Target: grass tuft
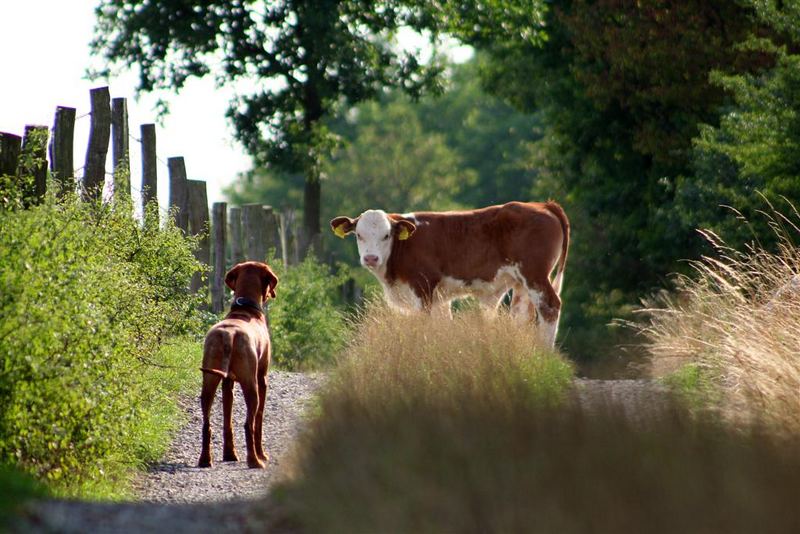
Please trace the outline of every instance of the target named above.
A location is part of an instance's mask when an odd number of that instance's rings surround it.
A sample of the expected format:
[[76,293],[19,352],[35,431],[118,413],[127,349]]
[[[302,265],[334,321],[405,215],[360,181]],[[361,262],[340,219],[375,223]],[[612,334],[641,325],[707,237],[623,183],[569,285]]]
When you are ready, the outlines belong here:
[[649,303],[650,320],[644,331],[649,338],[655,373],[665,375],[684,368],[674,380],[686,386],[685,378],[693,373],[700,377],[698,384],[707,385],[717,392],[723,409],[747,421],[757,420],[767,424],[780,433],[800,433],[800,274],[800,250],[793,242],[800,232],[790,219],[775,213],[769,218],[778,237],[778,248],[773,252],[756,245],[740,250],[730,249],[717,235],[705,233],[719,254],[694,263],[695,276],[679,278],[677,292],[661,295]]

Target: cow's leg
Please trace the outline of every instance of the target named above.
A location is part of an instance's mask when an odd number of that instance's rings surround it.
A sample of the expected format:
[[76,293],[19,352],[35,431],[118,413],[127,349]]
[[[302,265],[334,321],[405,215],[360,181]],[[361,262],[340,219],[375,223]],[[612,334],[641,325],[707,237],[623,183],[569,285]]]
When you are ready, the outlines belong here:
[[502,303],[505,296],[508,292],[508,288],[504,288],[496,291],[483,293],[478,296],[479,303],[482,309],[487,316],[494,316]]
[[222,382],[223,418],[223,461],[239,461],[234,444],[232,418],[233,392],[234,382],[231,378],[225,378]]
[[538,335],[543,345],[550,348],[554,348],[560,315],[561,305],[561,301],[549,281],[545,279],[544,281],[537,283],[528,285],[528,293],[533,304],[536,310]]
[[536,316],[536,308],[531,299],[529,290],[525,284],[521,283],[513,287],[513,294],[511,304],[511,314],[518,320],[525,323],[532,322]]
[[202,428],[202,432],[201,453],[198,462],[198,467],[211,467],[212,463],[212,458],[210,446],[211,437],[210,414],[211,409],[218,385],[222,378],[221,376],[211,373],[203,373],[203,382],[201,394],[201,407],[203,419]]

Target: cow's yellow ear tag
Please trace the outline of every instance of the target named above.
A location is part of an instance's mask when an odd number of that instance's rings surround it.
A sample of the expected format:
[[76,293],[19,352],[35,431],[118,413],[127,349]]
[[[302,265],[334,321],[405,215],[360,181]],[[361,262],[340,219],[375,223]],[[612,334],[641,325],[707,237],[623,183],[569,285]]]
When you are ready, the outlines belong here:
[[346,234],[343,228],[344,224],[340,224],[340,225],[335,227],[334,232],[337,236],[341,238],[345,238]]
[[401,240],[406,240],[410,237],[410,233],[406,227],[402,227],[398,235],[398,239]]

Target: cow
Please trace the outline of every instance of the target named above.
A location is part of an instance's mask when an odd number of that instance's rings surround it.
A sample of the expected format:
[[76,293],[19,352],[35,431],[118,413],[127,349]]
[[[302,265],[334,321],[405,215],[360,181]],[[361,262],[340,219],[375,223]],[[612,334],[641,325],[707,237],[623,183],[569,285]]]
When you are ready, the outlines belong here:
[[[397,214],[371,209],[354,218],[340,216],[331,220],[331,229],[339,238],[355,234],[362,265],[371,271],[382,285],[386,299],[392,306],[407,310],[419,310],[449,315],[451,300],[473,295],[485,309],[496,310],[509,290],[513,290],[511,314],[527,320],[536,318],[539,338],[545,346],[554,347],[561,308],[560,294],[569,244],[570,225],[564,210],[555,201],[541,203],[511,202],[475,210]],[[550,281],[550,273],[557,267],[554,281]]]

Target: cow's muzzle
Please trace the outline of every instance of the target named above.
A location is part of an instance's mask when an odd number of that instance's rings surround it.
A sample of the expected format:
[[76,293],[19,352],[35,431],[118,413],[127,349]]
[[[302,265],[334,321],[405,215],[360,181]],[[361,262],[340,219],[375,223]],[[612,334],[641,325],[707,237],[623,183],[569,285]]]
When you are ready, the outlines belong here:
[[375,255],[366,255],[362,257],[362,263],[365,267],[372,268],[377,267],[379,262],[379,257]]

